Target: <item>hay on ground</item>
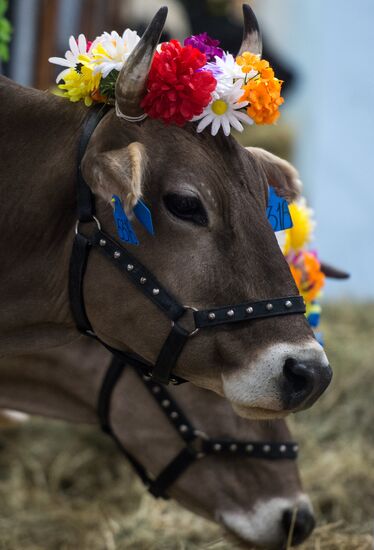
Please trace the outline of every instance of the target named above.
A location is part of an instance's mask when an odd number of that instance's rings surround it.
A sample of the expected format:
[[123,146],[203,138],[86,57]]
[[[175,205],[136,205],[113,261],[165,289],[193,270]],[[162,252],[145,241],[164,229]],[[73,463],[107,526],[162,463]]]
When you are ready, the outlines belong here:
[[[110,440],[93,428],[75,426],[59,422],[36,419],[0,435],[0,550],[191,550],[202,549],[225,550],[236,548],[235,544],[224,536],[219,527],[191,514],[172,502],[156,501],[147,495],[127,464]],[[373,343],[374,339],[374,306],[349,308],[343,305],[324,308],[324,328],[328,354],[335,371],[332,387],[316,406],[292,419],[292,428],[301,446],[300,465],[305,485],[313,500],[319,524],[312,538],[302,546],[302,550],[372,550],[374,544],[372,535],[374,524],[374,408],[372,404],[374,393]]]

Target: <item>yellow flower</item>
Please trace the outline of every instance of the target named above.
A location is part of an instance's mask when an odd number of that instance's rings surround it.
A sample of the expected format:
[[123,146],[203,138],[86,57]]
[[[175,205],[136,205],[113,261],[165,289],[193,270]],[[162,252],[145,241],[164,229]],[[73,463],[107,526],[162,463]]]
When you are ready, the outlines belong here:
[[294,226],[286,231],[286,238],[284,248],[284,254],[286,255],[291,251],[298,252],[306,246],[311,241],[314,224],[312,217],[312,212],[306,205],[305,201],[297,203],[293,203],[289,205],[290,214]]
[[102,44],[98,43],[96,47],[92,46],[91,50],[90,55],[84,54],[79,55],[78,61],[86,67],[90,69],[94,70],[97,62],[100,60],[101,56],[108,56],[108,53],[102,45]]
[[94,75],[92,69],[84,65],[82,65],[79,73],[76,69],[72,69],[64,76],[64,83],[58,86],[60,89],[65,91],[64,95],[68,97],[71,102],[77,102],[83,100],[87,107],[93,104],[94,99],[97,94],[101,78],[101,74]]

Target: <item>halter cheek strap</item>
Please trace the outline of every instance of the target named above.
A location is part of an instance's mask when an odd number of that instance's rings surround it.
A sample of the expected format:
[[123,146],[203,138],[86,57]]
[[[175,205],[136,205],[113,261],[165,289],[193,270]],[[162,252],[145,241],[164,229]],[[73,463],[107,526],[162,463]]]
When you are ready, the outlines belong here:
[[[170,381],[177,384],[185,381],[173,375],[172,371],[188,339],[197,334],[199,330],[220,325],[252,321],[256,319],[285,315],[305,313],[305,304],[302,296],[290,296],[266,300],[254,301],[203,310],[180,304],[168,290],[164,288],[154,275],[125,248],[102,230],[99,222],[95,215],[95,199],[81,172],[81,163],[91,135],[102,118],[108,111],[108,107],[93,108],[90,111],[85,123],[79,146],[77,185],[77,211],[78,217],[70,264],[69,289],[71,309],[78,328],[83,333],[101,342],[113,355],[148,374],[157,382],[166,384]],[[125,353],[108,345],[97,336],[88,318],[85,308],[83,288],[88,256],[92,247],[104,256],[131,281],[133,285],[160,309],[171,323],[171,330],[159,353],[155,365],[151,364],[136,354]],[[89,238],[79,232],[82,223],[92,223],[96,226]],[[185,317],[191,311],[194,324],[191,330],[184,329]]]
[[116,442],[121,451],[128,459],[151,494],[156,497],[168,498],[167,492],[170,487],[186,470],[192,463],[209,455],[232,457],[243,457],[266,460],[296,460],[298,452],[298,445],[294,442],[243,441],[232,439],[213,439],[204,433],[196,429],[165,387],[153,381],[151,377],[139,374],[139,370],[135,370],[145,387],[153,398],[168,421],[185,444],[183,448],[164,468],[155,478],[144,467],[124,446],[112,430],[110,416],[111,400],[114,389],[127,364],[114,357],[102,383],[98,401],[98,413],[100,424],[104,432],[111,436]]

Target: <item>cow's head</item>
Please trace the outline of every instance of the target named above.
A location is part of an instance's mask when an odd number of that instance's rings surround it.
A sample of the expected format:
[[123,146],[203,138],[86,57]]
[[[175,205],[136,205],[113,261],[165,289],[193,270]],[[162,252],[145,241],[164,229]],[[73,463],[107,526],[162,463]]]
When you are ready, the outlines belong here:
[[[266,215],[268,185],[275,187],[278,194],[291,201],[299,195],[298,173],[287,162],[256,148],[245,149],[232,137],[221,135],[213,137],[206,131],[197,135],[193,123],[181,128],[150,119],[135,123],[118,116],[113,109],[103,120],[94,132],[83,161],[83,175],[98,199],[98,214],[105,230],[116,237],[110,201],[113,194],[120,195],[129,211],[141,196],[152,212],[156,236],[151,236],[134,220],[140,246],[130,250],[182,304],[202,309],[253,300],[267,299],[299,294]],[[253,417],[278,417],[310,406],[325,389],[331,379],[331,371],[325,356],[302,313],[203,330],[188,342],[179,359],[175,372],[196,384],[226,396],[241,415]],[[170,321],[111,264],[94,250],[89,261],[85,283],[86,305],[89,317],[98,335],[114,347],[134,351],[153,363],[170,329]],[[116,88],[118,112],[133,117],[139,116],[150,63],[165,19],[165,10],[160,10],[120,73]],[[257,28],[247,11],[244,50],[259,51]]]
[[[297,461],[289,459],[252,458],[241,453],[223,451],[218,445],[215,452],[206,455],[195,461],[166,488],[166,493],[182,505],[196,513],[217,522],[230,532],[235,534],[241,542],[240,548],[249,548],[242,544],[269,549],[285,548],[287,540],[291,539],[290,529],[293,533],[292,545],[299,544],[309,536],[315,524],[314,514],[308,497],[303,490],[298,471]],[[165,416],[173,411],[173,402],[163,410],[134,372],[129,368],[120,379],[112,397],[111,416],[112,429],[121,444],[146,470],[155,479],[181,451],[183,444],[181,438]],[[210,392],[186,384],[176,388],[172,387],[169,392],[188,420],[201,436],[220,441],[231,441],[231,446],[240,441],[270,444],[275,448],[293,440],[284,420],[266,421],[250,421],[238,418],[225,400]],[[232,541],[226,546],[235,549],[237,545]]]

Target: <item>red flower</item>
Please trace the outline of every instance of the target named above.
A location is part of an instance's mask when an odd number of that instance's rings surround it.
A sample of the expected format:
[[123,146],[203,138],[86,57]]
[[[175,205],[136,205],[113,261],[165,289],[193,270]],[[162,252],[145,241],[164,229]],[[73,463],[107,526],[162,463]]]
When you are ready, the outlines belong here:
[[197,49],[191,46],[182,46],[176,39],[161,45],[161,51],[155,53],[151,68],[148,76],[147,93],[142,102],[142,107],[151,118],[161,119],[167,124],[173,123],[182,126],[195,116],[201,114],[203,110],[210,102],[212,93],[216,86],[216,81],[211,72],[207,70],[201,70],[206,63],[206,56]]

